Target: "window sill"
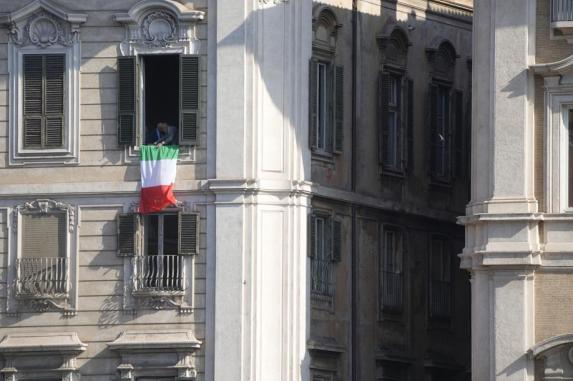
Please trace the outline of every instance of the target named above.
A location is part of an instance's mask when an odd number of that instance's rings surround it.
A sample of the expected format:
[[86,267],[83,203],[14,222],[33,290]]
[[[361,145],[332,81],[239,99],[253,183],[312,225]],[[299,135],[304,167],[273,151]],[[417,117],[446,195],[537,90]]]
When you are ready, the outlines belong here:
[[430,182],[430,186],[446,189],[452,189],[453,187],[453,179],[449,178],[448,179],[435,177],[436,176],[431,176]]
[[334,154],[328,153],[328,152],[312,150],[311,153],[311,159],[314,161],[322,162],[322,163],[330,165],[334,165],[335,161]]
[[[180,146],[178,159],[178,163],[192,162],[196,162],[196,145],[192,146]],[[124,146],[124,163],[126,164],[139,163],[140,159],[140,151],[139,146]]]
[[392,177],[402,179],[404,179],[406,174],[404,170],[399,170],[395,169],[385,168],[382,166],[380,166],[380,175],[383,176]]
[[161,297],[182,296],[186,295],[184,290],[173,291],[155,290],[154,290],[150,288],[148,289],[135,290],[131,293],[136,297],[157,297],[155,296]]

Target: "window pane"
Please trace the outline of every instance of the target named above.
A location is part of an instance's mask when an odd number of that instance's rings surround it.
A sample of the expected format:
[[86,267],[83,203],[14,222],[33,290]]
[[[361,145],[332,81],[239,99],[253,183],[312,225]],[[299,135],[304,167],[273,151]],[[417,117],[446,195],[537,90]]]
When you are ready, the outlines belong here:
[[171,214],[169,215],[164,215],[163,232],[164,237],[163,248],[163,255],[174,255],[178,253],[178,215]]
[[149,215],[145,217],[145,229],[146,253],[148,255],[158,255],[158,240],[159,224],[158,220],[159,216],[157,215]]

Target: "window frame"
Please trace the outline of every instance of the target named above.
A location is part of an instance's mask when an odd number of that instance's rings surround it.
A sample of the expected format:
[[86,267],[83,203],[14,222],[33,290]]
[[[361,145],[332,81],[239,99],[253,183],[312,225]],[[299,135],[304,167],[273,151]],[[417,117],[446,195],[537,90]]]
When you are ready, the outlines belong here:
[[[10,91],[9,129],[10,133],[10,146],[9,165],[40,165],[51,164],[74,165],[79,164],[79,118],[80,100],[79,77],[80,63],[79,42],[70,47],[51,47],[43,49],[36,46],[19,47],[10,43],[9,53]],[[23,98],[24,94],[23,83],[23,64],[25,55],[61,55],[65,55],[64,79],[63,146],[56,148],[25,148],[24,143],[24,115]]]
[[[383,173],[403,173],[404,169],[404,140],[406,132],[402,121],[405,116],[404,103],[404,90],[405,73],[399,71],[389,70],[383,72],[383,75],[388,75],[390,79],[390,93],[388,97],[387,113],[382,121],[383,125],[383,129],[382,166]],[[394,153],[394,157],[392,161],[388,161],[387,154],[391,146]],[[394,117],[394,127],[392,132],[389,123],[391,113]],[[394,135],[391,143],[388,138],[393,131]],[[391,99],[393,96],[395,99],[394,104]]]
[[[405,288],[404,286],[406,279],[404,268],[406,249],[405,230],[399,226],[387,224],[380,225],[380,239],[378,261],[378,302],[380,319],[385,314],[389,313],[400,314],[404,311],[405,306],[404,299]],[[384,288],[385,277],[389,274],[399,275],[399,301],[394,305],[384,303],[386,294]],[[399,242],[399,259],[397,260],[398,255],[396,250],[393,251],[392,256],[394,261],[392,267],[388,266],[388,257],[390,253],[388,252],[387,237],[388,232],[394,235],[393,242],[394,249]]]
[[570,163],[573,159],[573,121],[571,117],[573,113],[573,104],[564,105],[561,111],[560,126],[559,130],[561,135],[560,142],[559,153],[561,165],[561,172],[560,176],[561,180],[560,195],[561,202],[560,209],[566,213],[573,213],[573,189],[569,189],[573,181],[573,168]]
[[[125,294],[123,300],[123,310],[152,309],[170,309],[177,308],[181,314],[193,314],[195,299],[195,268],[196,258],[200,250],[201,213],[197,211],[191,211],[183,207],[177,207],[167,208],[161,212],[143,215],[138,213],[136,208],[118,213],[117,222],[122,218],[132,218],[133,231],[128,234],[133,234],[133,252],[124,252],[118,249],[117,255],[124,258],[124,274]],[[160,290],[153,287],[139,287],[141,279],[136,273],[142,269],[143,263],[148,255],[146,247],[146,237],[145,218],[149,215],[174,215],[178,217],[178,242],[181,238],[181,219],[187,215],[196,216],[196,246],[194,254],[188,250],[181,252],[182,248],[179,241],[178,246],[177,258],[175,266],[181,266],[179,270],[180,286],[173,286],[169,289]],[[118,225],[118,240],[120,235],[124,233]],[[178,287],[182,289],[173,289]]]
[[[429,243],[428,280],[428,310],[430,319],[435,320],[442,320],[449,321],[453,315],[454,309],[453,301],[454,281],[454,271],[452,242],[450,238],[441,234],[431,234]],[[448,306],[448,311],[438,311],[434,309],[433,296],[436,288],[435,283],[439,283],[441,288],[443,285],[446,291],[442,290],[441,294],[447,299]],[[434,278],[435,261],[436,255],[439,255],[439,276]],[[440,242],[442,246],[439,254],[434,252],[434,242]]]
[[[12,216],[12,222],[9,226],[8,241],[9,253],[7,257],[7,284],[11,285],[7,296],[6,309],[8,313],[15,313],[22,310],[23,305],[27,309],[35,312],[58,311],[65,316],[75,316],[78,300],[77,282],[78,278],[78,260],[77,255],[79,242],[76,216],[78,207],[48,199],[38,199],[14,207],[10,212]],[[23,256],[22,250],[23,246],[23,214],[44,214],[48,215],[56,213],[64,214],[65,228],[65,256],[67,277],[65,294],[43,295],[19,295],[15,286],[19,278],[18,262]]]

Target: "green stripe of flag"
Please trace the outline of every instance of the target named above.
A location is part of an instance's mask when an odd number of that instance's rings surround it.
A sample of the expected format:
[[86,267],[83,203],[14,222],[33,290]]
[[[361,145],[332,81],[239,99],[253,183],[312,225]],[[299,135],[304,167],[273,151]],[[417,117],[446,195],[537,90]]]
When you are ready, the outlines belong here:
[[179,147],[170,145],[171,146],[163,146],[159,147],[152,145],[140,145],[140,157],[141,161],[146,161],[169,160],[176,160],[178,157]]

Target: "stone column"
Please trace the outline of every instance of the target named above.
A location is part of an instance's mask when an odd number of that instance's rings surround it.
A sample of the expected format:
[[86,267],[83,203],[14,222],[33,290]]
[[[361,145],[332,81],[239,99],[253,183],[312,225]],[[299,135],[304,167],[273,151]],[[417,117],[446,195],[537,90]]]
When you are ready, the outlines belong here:
[[467,216],[459,220],[466,225],[466,246],[462,255],[462,267],[472,272],[472,381],[513,380],[518,381],[533,380],[533,363],[524,355],[534,342],[533,279],[532,271],[538,265],[539,239],[538,235],[537,201],[534,197],[533,161],[534,157],[533,138],[534,134],[533,107],[534,82],[529,67],[534,61],[536,0],[481,0],[474,3],[474,44],[472,130],[472,199],[467,208]]
[[206,274],[215,277],[212,372],[207,378],[217,381],[238,380],[308,380],[306,348],[309,315],[306,243],[306,227],[309,192],[310,155],[307,142],[307,73],[311,50],[311,0],[288,1],[284,0],[216,0],[208,12],[216,12],[216,43],[216,84],[216,107],[214,128],[215,178],[209,179],[209,186],[215,196],[214,212],[215,222],[208,233],[214,235],[215,274]]

